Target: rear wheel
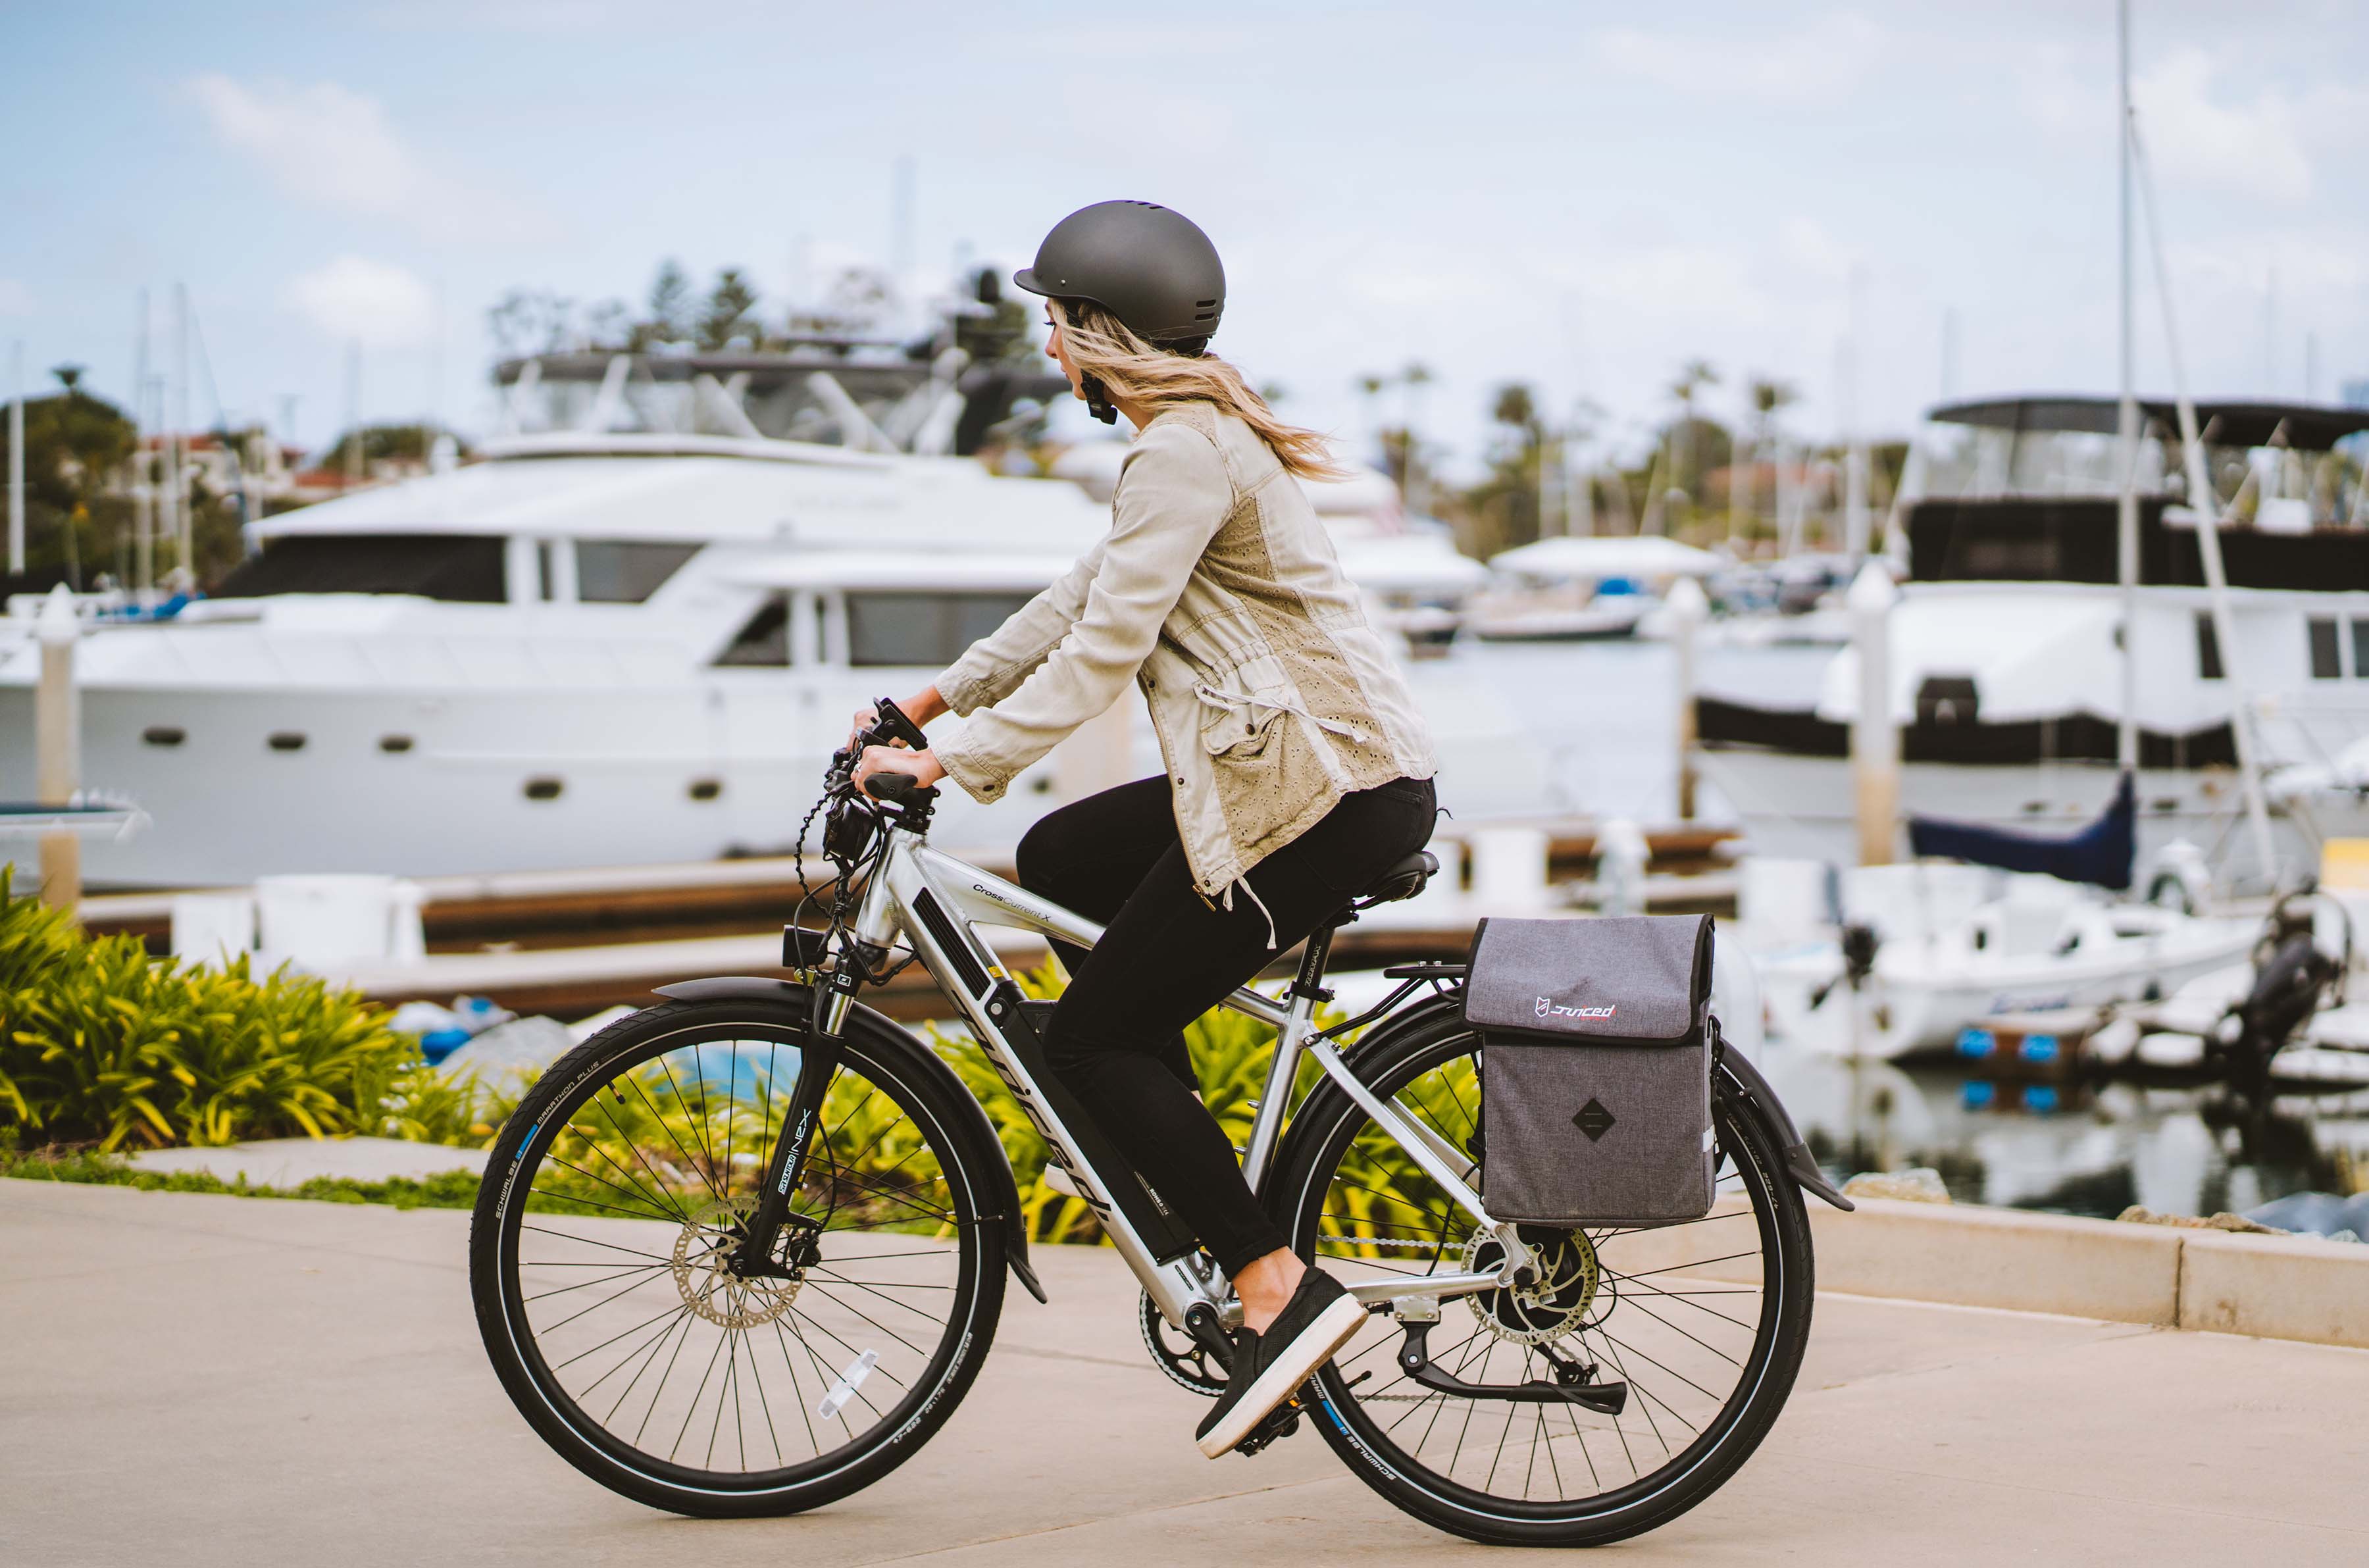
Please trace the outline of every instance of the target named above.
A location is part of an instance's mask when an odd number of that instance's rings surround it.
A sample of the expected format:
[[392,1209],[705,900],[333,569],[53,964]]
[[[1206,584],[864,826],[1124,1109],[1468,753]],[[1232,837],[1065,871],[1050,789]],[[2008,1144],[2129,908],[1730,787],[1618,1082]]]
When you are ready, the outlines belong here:
[[[1521,1402],[1439,1392],[1408,1379],[1396,1359],[1408,1335],[1394,1315],[1379,1312],[1318,1376],[1315,1425],[1356,1474],[1402,1509],[1452,1533],[1498,1544],[1584,1545],[1616,1540],[1664,1524],[1713,1492],[1759,1444],[1791,1391],[1809,1330],[1814,1285],[1807,1220],[1771,1127],[1721,1076],[1713,1098],[1719,1160],[1715,1206],[1704,1219],[1649,1229],[1522,1227],[1546,1276],[1535,1287],[1444,1301],[1426,1333],[1432,1364],[1469,1384],[1505,1388],[1543,1379],[1627,1383],[1627,1407],[1616,1416],[1566,1402]],[[1275,1190],[1295,1249],[1346,1283],[1493,1267],[1499,1251],[1345,1094],[1321,1087],[1293,1121],[1293,1145]],[[1369,1051],[1356,1063],[1362,1080],[1460,1150],[1473,1147],[1481,1042],[1453,1013],[1444,1013]]]
[[959,1403],[990,1341],[1001,1306],[1005,1258],[979,1157],[965,1136],[959,1086],[901,1030],[858,1012],[839,1041],[805,1170],[791,1202],[790,1278],[742,1277],[727,1268],[803,1072],[804,1003],[670,1002],[622,1020],[555,1065],[521,1104],[494,1147],[472,1225],[471,1279],[483,1340],[506,1388],[530,1423],[567,1460],[611,1489],[658,1507],[702,1516],[779,1515],[824,1504],[877,1480],[920,1448]]

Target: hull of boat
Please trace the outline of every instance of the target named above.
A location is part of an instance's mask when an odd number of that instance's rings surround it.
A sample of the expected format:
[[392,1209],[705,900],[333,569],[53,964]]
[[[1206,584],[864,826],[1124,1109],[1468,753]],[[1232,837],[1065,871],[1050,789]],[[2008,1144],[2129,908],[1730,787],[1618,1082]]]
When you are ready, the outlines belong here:
[[[1859,858],[1848,760],[1749,750],[1712,750],[1701,754],[1701,768],[1743,820],[1753,853],[1851,864]],[[1987,767],[1942,763],[1906,763],[1901,770],[1900,812],[2033,833],[2072,833],[2090,825],[2110,805],[2119,774],[2110,765],[2062,764],[2030,767]],[[2137,853],[2141,867],[2171,842],[2183,840],[2209,851],[2242,840],[2243,796],[2234,771],[2215,770],[2142,770],[2138,783]],[[2317,864],[2321,839],[2369,834],[2369,795],[2331,792],[2308,803],[2309,822],[2285,811],[2272,813],[2274,849],[2285,864]]]

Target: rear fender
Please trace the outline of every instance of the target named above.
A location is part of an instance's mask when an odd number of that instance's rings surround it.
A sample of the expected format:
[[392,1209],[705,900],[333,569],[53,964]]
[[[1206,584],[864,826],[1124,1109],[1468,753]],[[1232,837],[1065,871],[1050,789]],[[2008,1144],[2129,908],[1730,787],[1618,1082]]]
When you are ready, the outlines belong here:
[[1839,1209],[1852,1212],[1856,1206],[1825,1178],[1775,1092],[1752,1060],[1731,1047],[1720,1053],[1720,1070],[1728,1076],[1737,1093],[1760,1107],[1778,1133],[1787,1168],[1798,1186]]
[[[870,1039],[902,1055],[904,1066],[918,1077],[934,1077],[949,1091],[957,1124],[954,1135],[969,1140],[976,1167],[987,1173],[989,1207],[1001,1217],[1010,1271],[1040,1304],[1048,1299],[1029,1262],[1026,1224],[1010,1162],[987,1115],[953,1070],[910,1032],[876,1011],[860,1004],[852,1010],[848,1027],[864,1029]],[[813,1001],[811,986],[770,977],[733,977],[697,979],[656,988],[658,994],[689,1001],[752,1001],[790,1009],[803,1015]]]

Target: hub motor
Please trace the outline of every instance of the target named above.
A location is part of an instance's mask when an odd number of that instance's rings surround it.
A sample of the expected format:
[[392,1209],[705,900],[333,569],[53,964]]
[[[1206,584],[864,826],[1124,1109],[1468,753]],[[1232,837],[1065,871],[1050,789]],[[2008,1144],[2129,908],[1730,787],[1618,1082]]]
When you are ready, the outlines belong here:
[[[1529,1285],[1482,1291],[1466,1299],[1483,1327],[1505,1342],[1535,1345],[1558,1340],[1595,1322],[1611,1304],[1611,1292],[1603,1280],[1595,1248],[1584,1231],[1520,1224],[1516,1230],[1538,1262],[1540,1278]],[[1477,1231],[1465,1245],[1465,1267],[1473,1272],[1494,1271],[1503,1263],[1505,1249],[1494,1235]]]

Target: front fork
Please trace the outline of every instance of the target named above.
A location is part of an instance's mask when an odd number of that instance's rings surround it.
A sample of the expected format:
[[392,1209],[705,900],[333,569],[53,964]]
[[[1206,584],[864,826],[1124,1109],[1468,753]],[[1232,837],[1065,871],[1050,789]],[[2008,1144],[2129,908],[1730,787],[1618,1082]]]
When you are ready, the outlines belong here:
[[[770,1157],[756,1205],[745,1222],[745,1230],[727,1266],[736,1276],[789,1278],[812,1261],[818,1223],[790,1211],[791,1199],[802,1181],[816,1128],[841,1061],[836,1041],[859,981],[844,962],[816,984],[807,1040],[801,1049],[797,1082],[783,1117],[783,1132]],[[786,1250],[776,1247],[784,1226],[798,1233]]]

